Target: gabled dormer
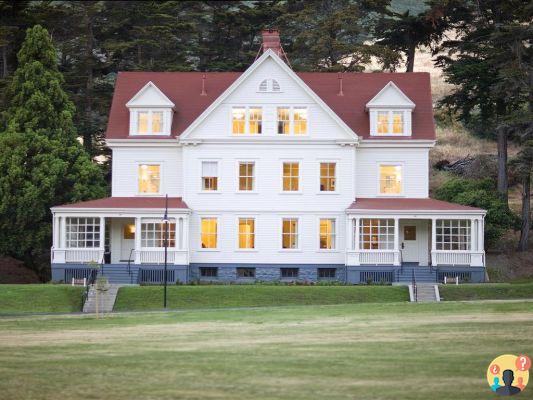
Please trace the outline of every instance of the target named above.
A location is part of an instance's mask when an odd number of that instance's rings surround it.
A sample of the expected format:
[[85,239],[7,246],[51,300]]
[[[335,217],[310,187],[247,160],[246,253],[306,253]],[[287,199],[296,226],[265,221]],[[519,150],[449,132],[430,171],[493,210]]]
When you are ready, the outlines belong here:
[[412,111],[416,105],[391,81],[382,89],[365,105],[369,113],[370,123],[370,136],[386,136],[390,137],[405,136],[412,136],[411,115]]
[[126,105],[130,112],[130,124],[129,135],[134,136],[170,135],[174,103],[150,80]]

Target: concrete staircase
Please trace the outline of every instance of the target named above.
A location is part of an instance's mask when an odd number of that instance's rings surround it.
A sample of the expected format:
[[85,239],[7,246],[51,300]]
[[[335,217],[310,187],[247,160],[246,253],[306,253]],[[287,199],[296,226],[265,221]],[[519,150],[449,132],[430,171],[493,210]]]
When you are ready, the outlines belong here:
[[105,276],[111,284],[137,284],[138,268],[132,268],[128,273],[128,268],[127,264],[121,264],[117,265],[105,265],[99,272],[99,276]]
[[432,284],[417,283],[417,302],[431,302],[440,301],[440,295],[438,295],[438,285]]
[[[118,291],[121,285],[114,284],[110,284],[107,291],[100,291],[98,294],[98,313],[109,313],[113,311],[113,309]],[[96,289],[95,285],[91,285],[89,292],[88,297],[83,307],[83,313],[96,313],[97,300]]]
[[398,277],[398,282],[401,283],[409,284],[412,282],[413,272],[414,271],[417,284],[418,283],[431,283],[435,284],[437,277],[437,273],[435,269],[432,270],[429,266],[420,266],[415,263],[404,263],[403,270]]

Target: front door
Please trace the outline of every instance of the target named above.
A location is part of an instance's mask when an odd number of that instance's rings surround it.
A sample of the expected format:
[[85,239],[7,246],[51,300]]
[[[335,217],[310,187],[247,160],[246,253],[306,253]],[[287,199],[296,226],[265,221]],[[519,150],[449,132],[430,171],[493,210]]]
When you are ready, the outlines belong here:
[[402,252],[402,262],[414,262],[418,263],[420,259],[419,255],[419,251],[418,238],[420,233],[418,221],[400,221],[400,248]]
[[128,261],[130,257],[130,253],[133,259],[133,255],[131,250],[135,248],[135,224],[131,221],[126,221],[122,223],[121,230],[121,254],[120,261]]

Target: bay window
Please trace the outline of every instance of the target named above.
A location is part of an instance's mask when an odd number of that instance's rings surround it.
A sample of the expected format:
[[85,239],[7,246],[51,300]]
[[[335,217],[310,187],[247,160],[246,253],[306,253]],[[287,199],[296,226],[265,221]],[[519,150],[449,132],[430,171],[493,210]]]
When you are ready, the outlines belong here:
[[140,194],[158,194],[160,191],[160,165],[140,164],[138,168],[138,186]]
[[96,217],[95,218],[77,217],[66,217],[66,248],[100,248],[100,218]]
[[471,250],[471,220],[436,220],[436,250]]
[[359,248],[366,250],[394,250],[394,219],[361,219],[360,223],[359,242]]

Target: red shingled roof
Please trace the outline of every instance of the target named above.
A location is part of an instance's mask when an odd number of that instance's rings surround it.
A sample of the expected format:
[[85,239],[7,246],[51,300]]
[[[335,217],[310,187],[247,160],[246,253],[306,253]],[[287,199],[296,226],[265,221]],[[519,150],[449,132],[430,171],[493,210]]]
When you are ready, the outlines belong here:
[[[164,209],[165,207],[165,197],[110,197],[106,198],[62,205],[53,208],[100,208],[105,209],[109,208],[118,209],[144,208],[151,209],[157,209],[155,208]],[[187,204],[183,201],[181,197],[168,197],[168,207],[171,209],[181,208],[186,209],[188,208]]]
[[483,209],[428,198],[356,198],[354,202],[349,206],[348,210],[399,211],[473,211],[485,211]]
[[[430,82],[429,73],[343,73],[343,96],[339,96],[339,81],[337,73],[306,73],[296,73],[348,126],[362,138],[369,139],[369,117],[364,106],[391,80],[417,105],[412,114],[412,136],[399,138],[404,140],[417,139],[435,139]],[[129,112],[125,104],[151,80],[176,106],[171,131],[172,136],[178,136],[227,88],[240,76],[241,72],[215,72],[205,73],[207,96],[201,96],[202,78],[203,72],[120,72],[117,79],[106,132],[107,139],[129,138]],[[387,137],[372,137],[371,139],[380,140],[387,139]]]

